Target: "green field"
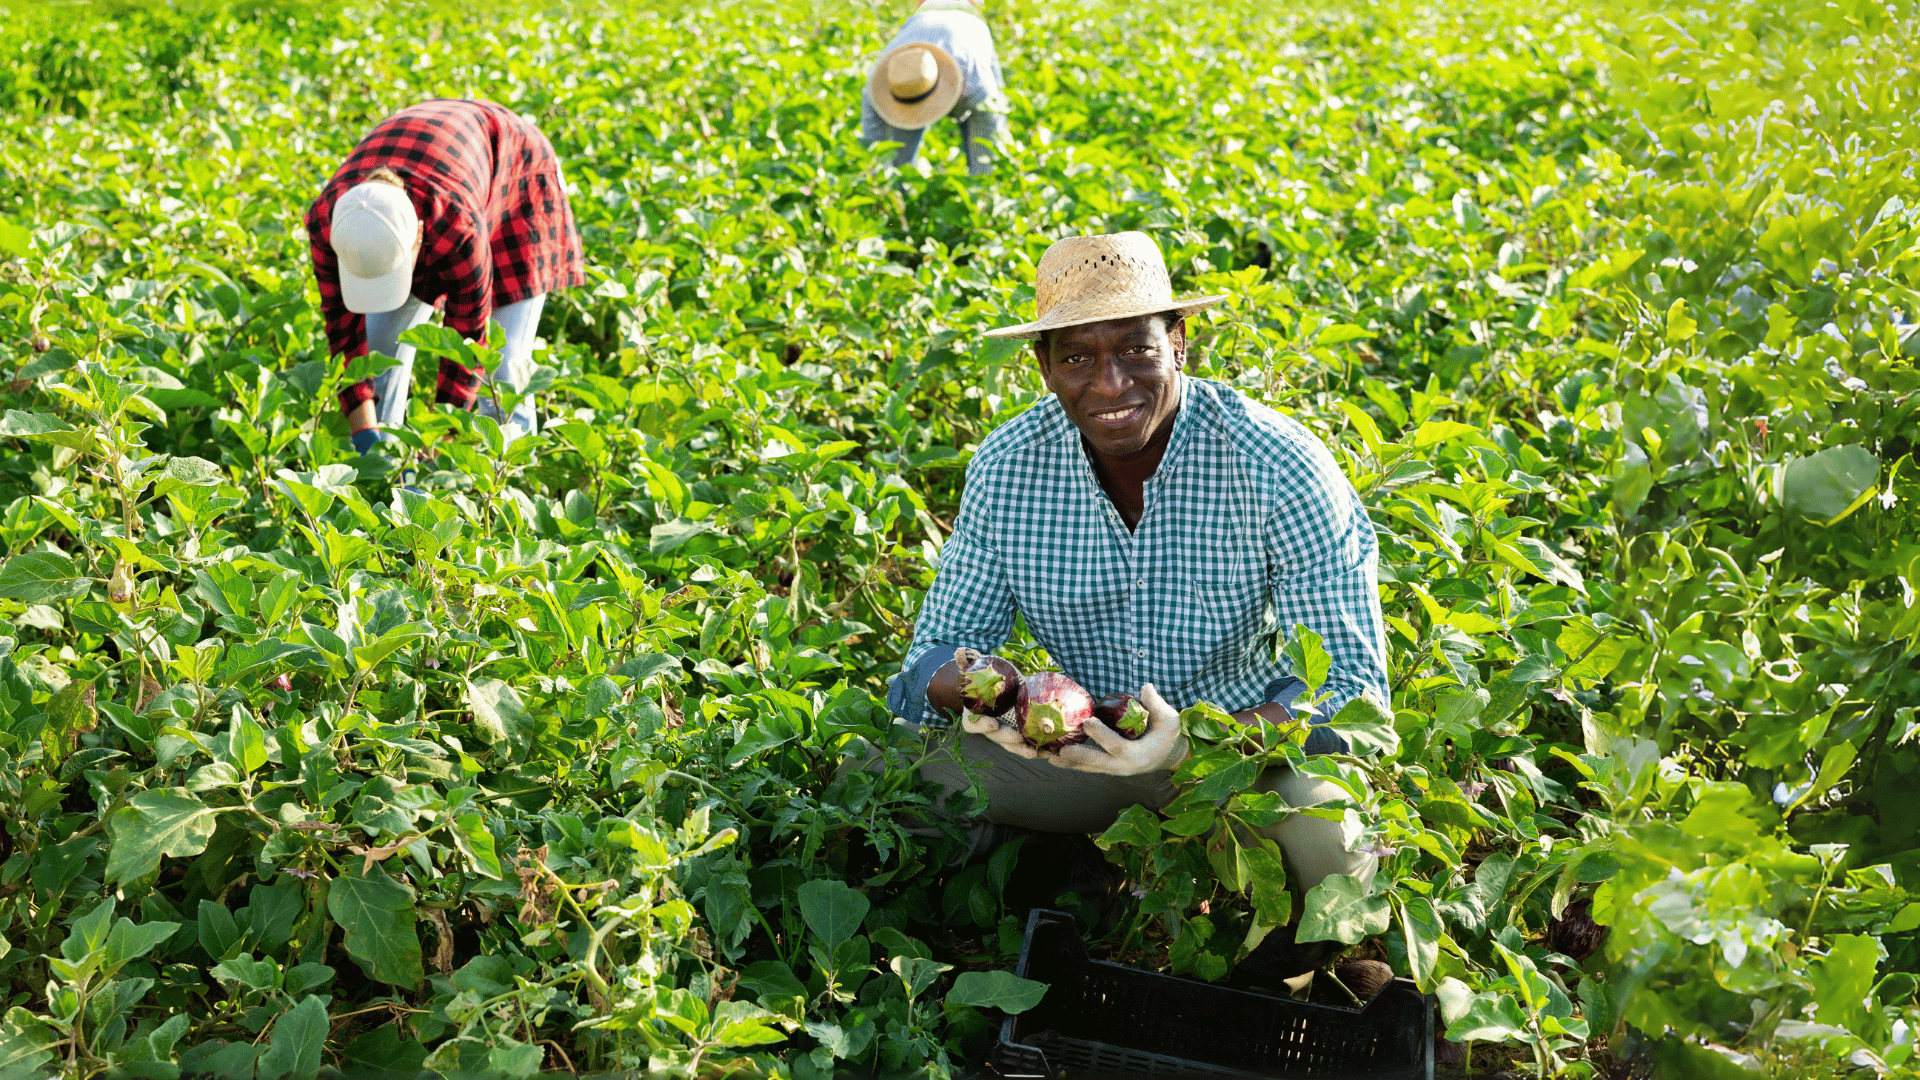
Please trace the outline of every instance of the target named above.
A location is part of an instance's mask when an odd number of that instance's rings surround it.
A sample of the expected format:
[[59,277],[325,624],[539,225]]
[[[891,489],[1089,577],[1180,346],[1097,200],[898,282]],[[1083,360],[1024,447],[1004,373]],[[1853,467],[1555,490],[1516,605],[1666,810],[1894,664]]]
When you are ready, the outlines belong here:
[[[1143,228],[1162,244],[1179,291],[1235,295],[1200,319],[1193,367],[1297,418],[1331,445],[1380,531],[1393,714],[1346,718],[1355,754],[1319,763],[1350,788],[1353,841],[1388,853],[1369,893],[1290,895],[1225,825],[1241,798],[1169,819],[1142,811],[1102,838],[1139,899],[1099,945],[1159,971],[1228,978],[1256,914],[1295,904],[1302,931],[1385,961],[1435,995],[1474,1072],[1596,1077],[1920,1077],[1920,598],[1920,376],[1920,44],[1913,0],[1738,0],[1699,9],[1591,4],[991,4],[1017,140],[993,175],[969,180],[949,124],[919,166],[891,175],[857,142],[859,86],[903,8],[726,0],[660,6],[202,3],[18,6],[0,51],[0,355],[11,369],[0,439],[0,933],[0,1077],[480,1077],[649,1069],[664,1075],[968,1075],[1029,988],[1006,982],[1021,928],[1002,892],[1018,852],[951,870],[954,842],[905,831],[929,797],[883,707],[979,440],[1044,393],[1031,356],[981,332],[1031,317],[1034,263],[1056,237]],[[387,464],[347,448],[301,218],[321,182],[376,120],[426,96],[488,96],[534,119],[560,152],[589,262],[589,286],[550,297],[541,327],[544,433],[496,454],[496,433],[417,394],[410,432],[428,498],[396,496]],[[1610,931],[1598,952],[1570,958],[1560,915],[1577,903]],[[835,778],[863,739],[898,767]],[[1188,773],[1235,768],[1220,749]],[[444,333],[421,351],[475,349]]]

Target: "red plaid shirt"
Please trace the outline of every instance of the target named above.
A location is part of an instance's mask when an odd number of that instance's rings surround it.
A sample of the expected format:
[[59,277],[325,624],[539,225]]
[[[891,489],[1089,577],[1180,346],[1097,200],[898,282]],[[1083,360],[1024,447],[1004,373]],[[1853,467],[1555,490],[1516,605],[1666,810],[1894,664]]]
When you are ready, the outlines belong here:
[[[367,353],[364,316],[347,310],[341,300],[337,258],[328,239],[335,200],[378,168],[385,166],[401,176],[423,227],[422,248],[415,265],[412,294],[443,308],[445,325],[473,340],[483,340],[494,308],[584,282],[584,258],[553,150],[541,132],[506,108],[487,101],[436,99],[402,110],[378,124],[340,166],[307,213],[306,224],[332,354],[349,359]],[[442,359],[436,400],[471,409],[484,373]],[[343,411],[376,397],[371,382],[362,382],[339,392]]]

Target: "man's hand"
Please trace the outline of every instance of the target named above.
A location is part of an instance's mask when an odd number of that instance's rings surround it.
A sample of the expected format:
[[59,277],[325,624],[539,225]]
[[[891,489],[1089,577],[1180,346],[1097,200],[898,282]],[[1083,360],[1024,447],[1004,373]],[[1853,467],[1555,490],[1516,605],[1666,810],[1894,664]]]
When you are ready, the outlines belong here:
[[1117,776],[1135,776],[1173,768],[1188,755],[1188,747],[1182,737],[1178,713],[1164,701],[1152,684],[1141,687],[1138,699],[1148,713],[1148,728],[1139,739],[1128,740],[1096,718],[1089,718],[1082,727],[1091,742],[1067,746],[1048,756],[1052,764],[1065,768]]
[[[967,733],[983,735],[1006,751],[1018,757],[1029,759],[1039,758],[1040,753],[1026,743],[1013,719],[1011,710],[999,716],[987,716],[962,710],[960,725]],[[981,656],[977,651],[963,647],[956,651],[953,663],[957,671],[963,671]]]

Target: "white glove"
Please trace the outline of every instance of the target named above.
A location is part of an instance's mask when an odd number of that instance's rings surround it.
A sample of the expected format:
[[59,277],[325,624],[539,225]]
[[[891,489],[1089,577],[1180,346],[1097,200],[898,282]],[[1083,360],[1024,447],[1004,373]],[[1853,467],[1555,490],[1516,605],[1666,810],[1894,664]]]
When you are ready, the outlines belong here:
[[1089,718],[1082,727],[1090,741],[1064,747],[1047,757],[1051,763],[1059,767],[1116,776],[1135,776],[1173,768],[1187,756],[1188,745],[1182,736],[1178,713],[1164,701],[1152,684],[1141,687],[1138,699],[1148,713],[1148,728],[1138,739],[1128,740],[1096,718]]
[[[983,735],[1000,747],[1015,756],[1032,760],[1041,756],[1037,750],[1027,744],[1013,719],[1013,709],[998,716],[990,716],[963,711],[960,725],[967,733]],[[958,670],[965,671],[980,655],[977,651],[963,647],[956,651],[954,662]]]

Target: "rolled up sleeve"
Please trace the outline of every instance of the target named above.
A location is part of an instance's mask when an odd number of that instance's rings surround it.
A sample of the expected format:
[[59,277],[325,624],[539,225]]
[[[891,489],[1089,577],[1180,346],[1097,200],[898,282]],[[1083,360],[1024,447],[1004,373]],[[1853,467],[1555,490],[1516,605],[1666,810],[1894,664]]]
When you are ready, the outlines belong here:
[[[1371,692],[1383,703],[1390,701],[1384,626],[1378,600],[1376,536],[1363,505],[1324,447],[1316,445],[1308,463],[1313,481],[1270,518],[1265,532],[1271,597],[1279,632],[1285,637],[1302,625],[1319,635],[1331,665],[1321,690],[1327,698],[1312,707],[1311,724],[1326,724],[1353,698]],[[1280,676],[1269,686],[1268,699],[1282,702],[1297,714],[1306,708],[1295,701],[1306,688],[1282,659]],[[1344,751],[1346,743],[1331,731],[1314,731],[1305,748],[1311,753]]]
[[989,653],[1003,645],[1011,632],[1016,606],[1000,555],[993,541],[988,499],[970,477],[955,528],[941,550],[939,568],[915,623],[914,639],[889,693],[889,706],[897,717],[910,723],[946,726],[947,720],[928,707],[926,689],[931,676],[962,646]]

